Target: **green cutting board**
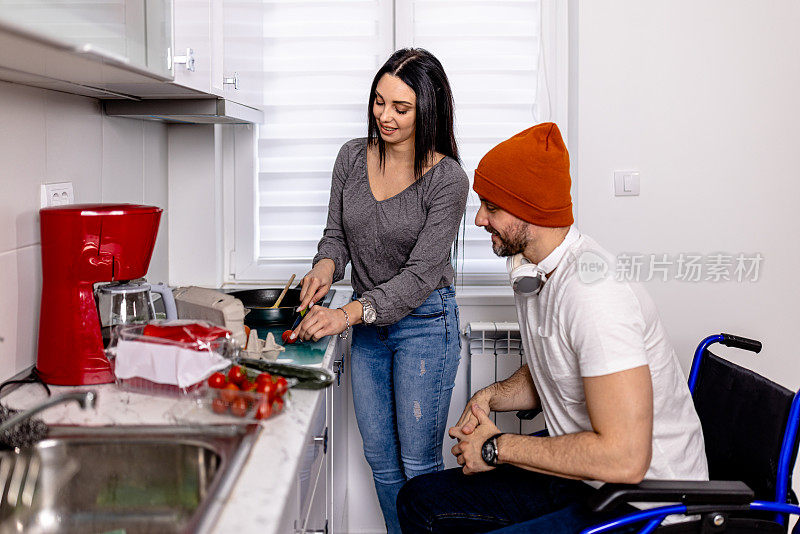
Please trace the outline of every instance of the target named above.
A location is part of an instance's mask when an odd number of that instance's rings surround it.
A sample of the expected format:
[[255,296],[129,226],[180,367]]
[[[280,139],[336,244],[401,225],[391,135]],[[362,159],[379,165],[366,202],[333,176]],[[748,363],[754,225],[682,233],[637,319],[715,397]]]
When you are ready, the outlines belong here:
[[[283,344],[286,350],[278,355],[278,359],[291,359],[291,362],[299,365],[318,365],[322,363],[330,338],[325,337],[320,340],[315,342],[310,341],[298,342],[291,344]],[[286,330],[286,326],[257,326],[258,337],[266,340],[267,334],[271,332],[274,336],[277,343],[282,344],[281,334]]]

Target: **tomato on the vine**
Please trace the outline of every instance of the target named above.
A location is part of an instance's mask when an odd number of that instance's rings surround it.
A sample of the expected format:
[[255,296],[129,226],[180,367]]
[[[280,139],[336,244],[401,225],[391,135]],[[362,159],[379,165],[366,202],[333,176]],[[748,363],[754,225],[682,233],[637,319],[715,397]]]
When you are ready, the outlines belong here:
[[242,397],[239,397],[234,400],[231,405],[231,411],[235,416],[243,417],[246,413],[248,409],[248,405],[246,399]]
[[258,384],[264,381],[274,382],[272,376],[268,373],[261,373],[257,376],[256,380],[256,384]]
[[226,378],[224,374],[220,372],[214,372],[208,379],[208,385],[212,388],[217,389],[221,389],[225,387],[226,383]]
[[277,395],[280,396],[284,395],[288,389],[288,385],[287,381],[284,377],[280,376],[275,380]]
[[264,394],[266,399],[271,402],[275,396],[277,391],[276,385],[271,381],[263,381],[258,383],[256,387],[256,393]]
[[242,367],[240,366],[233,366],[229,371],[227,377],[229,383],[234,384],[238,386],[247,380],[247,376]]
[[268,418],[272,413],[272,406],[270,402],[265,399],[258,403],[254,416],[255,419],[260,420]]
[[215,398],[212,403],[212,408],[215,413],[221,414],[226,412],[228,408],[227,403],[220,398]]
[[219,394],[219,398],[225,402],[230,403],[238,396],[239,388],[235,384],[229,383],[224,388],[220,390]]

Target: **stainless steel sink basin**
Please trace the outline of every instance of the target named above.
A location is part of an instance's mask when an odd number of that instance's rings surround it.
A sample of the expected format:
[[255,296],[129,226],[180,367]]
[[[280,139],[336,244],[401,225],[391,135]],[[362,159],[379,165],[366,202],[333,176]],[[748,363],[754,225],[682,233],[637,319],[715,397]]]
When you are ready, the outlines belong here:
[[52,427],[49,437],[29,449],[0,453],[0,485],[5,482],[0,503],[0,532],[55,532],[98,533],[108,532],[143,533],[203,532],[211,527],[249,452],[259,427],[253,426],[165,427]]

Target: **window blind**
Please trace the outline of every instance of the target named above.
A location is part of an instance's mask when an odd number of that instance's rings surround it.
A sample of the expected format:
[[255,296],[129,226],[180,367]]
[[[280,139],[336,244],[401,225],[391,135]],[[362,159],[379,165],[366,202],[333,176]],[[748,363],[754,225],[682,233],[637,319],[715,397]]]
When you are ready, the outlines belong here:
[[264,4],[264,97],[265,123],[258,128],[258,264],[265,280],[284,280],[292,273],[302,276],[309,268],[326,223],[332,168],[340,146],[349,139],[365,135],[367,98],[372,78],[392,49],[391,3],[382,0],[292,1],[266,0]]
[[[483,155],[499,142],[533,125],[537,114],[537,88],[539,76],[540,12],[539,0],[398,0],[402,15],[398,21],[398,47],[408,46],[421,47],[430,51],[442,62],[451,84],[455,102],[457,139],[463,166],[472,183],[475,169]],[[506,284],[505,261],[492,253],[490,235],[473,223],[480,203],[476,194],[470,190],[458,257],[459,282],[466,284]]]
[[[295,272],[299,277],[307,271],[325,226],[332,168],[339,149],[347,139],[366,136],[366,109],[371,78],[394,49],[408,46],[425,47],[441,60],[453,88],[456,110],[456,131],[463,166],[471,179],[481,156],[500,141],[532,125],[536,114],[540,37],[540,0],[339,0],[264,0],[263,95],[266,121],[258,130],[258,163],[255,268],[248,268],[248,277],[267,282],[279,282]],[[480,201],[471,191],[461,239],[461,250],[458,257],[459,281],[469,284],[504,283],[504,261],[492,253],[489,235],[473,223]]]

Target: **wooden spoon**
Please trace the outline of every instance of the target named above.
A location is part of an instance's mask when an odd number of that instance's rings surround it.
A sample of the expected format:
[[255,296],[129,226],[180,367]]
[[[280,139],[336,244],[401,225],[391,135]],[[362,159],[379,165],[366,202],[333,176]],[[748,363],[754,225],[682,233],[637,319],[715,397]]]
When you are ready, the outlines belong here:
[[290,279],[286,284],[283,290],[273,305],[268,307],[268,309],[278,308],[288,290],[290,286],[294,280],[296,275],[292,274]]

